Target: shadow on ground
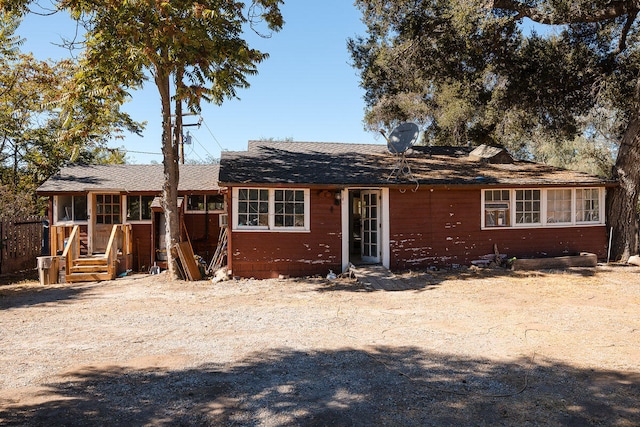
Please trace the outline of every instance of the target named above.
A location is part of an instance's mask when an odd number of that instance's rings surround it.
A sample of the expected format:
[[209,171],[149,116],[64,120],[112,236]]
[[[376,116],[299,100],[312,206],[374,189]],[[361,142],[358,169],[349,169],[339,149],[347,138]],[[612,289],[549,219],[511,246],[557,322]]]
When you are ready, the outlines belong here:
[[42,286],[37,283],[26,283],[10,286],[0,287],[0,310],[12,308],[27,307],[55,303],[68,303],[78,299],[82,294],[86,293],[89,289],[86,285],[56,285]]
[[[574,276],[591,277],[597,275],[597,270],[593,268],[570,268],[562,270],[532,270],[514,271],[510,269],[499,267],[490,268],[462,267],[455,269],[411,270],[394,272],[386,291],[400,292],[405,291],[416,291],[420,292],[434,290],[450,281],[487,279],[545,277],[551,274],[556,274],[560,273]],[[334,280],[327,280],[323,278],[316,278],[288,279],[295,282],[314,283],[317,291],[322,292],[337,291],[366,292],[375,290],[362,281],[357,280],[354,275],[347,275]]]
[[0,400],[0,425],[236,425],[243,426],[267,425],[356,426],[389,425],[427,426],[432,425],[640,425],[640,413],[636,405],[640,398],[640,374],[590,370],[528,358],[510,363],[456,357],[409,348],[380,347],[366,351],[348,349],[333,351],[300,352],[283,349],[257,354],[232,366],[203,365],[195,369],[169,371],[160,369],[134,370],[122,367],[89,368],[66,375],[59,383],[50,384],[38,404],[18,406]]

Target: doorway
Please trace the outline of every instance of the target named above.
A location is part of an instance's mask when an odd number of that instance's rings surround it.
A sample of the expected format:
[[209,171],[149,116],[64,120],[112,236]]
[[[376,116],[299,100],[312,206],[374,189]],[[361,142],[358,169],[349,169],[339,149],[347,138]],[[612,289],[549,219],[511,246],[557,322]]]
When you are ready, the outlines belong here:
[[111,233],[113,225],[122,223],[121,206],[121,196],[118,194],[106,194],[95,194],[93,200],[93,206],[92,224],[93,228],[92,235],[92,253],[96,254],[105,252]]
[[376,264],[381,262],[381,190],[366,190],[349,190],[349,261],[355,265],[360,264]]

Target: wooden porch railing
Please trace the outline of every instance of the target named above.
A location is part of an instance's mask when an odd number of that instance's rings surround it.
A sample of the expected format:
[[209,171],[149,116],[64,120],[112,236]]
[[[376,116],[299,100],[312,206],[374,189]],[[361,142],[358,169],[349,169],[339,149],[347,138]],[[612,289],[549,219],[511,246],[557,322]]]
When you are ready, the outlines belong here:
[[127,270],[131,267],[132,249],[133,247],[131,235],[131,224],[117,224],[112,227],[111,234],[105,252],[107,259],[108,272],[112,279],[116,277],[119,257],[120,259],[121,256],[125,264],[124,269]]
[[[66,272],[70,272],[75,260],[80,257],[80,226],[74,225],[68,238],[64,239],[62,244],[64,248],[62,254],[65,260]],[[51,239],[52,243],[51,246],[53,256],[58,252],[58,237],[56,232],[56,239]],[[55,253],[54,250],[54,240],[56,241],[55,246]]]
[[[95,254],[92,256],[98,258],[105,257],[107,261],[108,274],[111,279],[115,278],[118,272],[118,262],[123,263],[121,270],[124,271],[131,269],[132,263],[133,246],[132,237],[132,228],[130,224],[115,224],[112,228],[109,240],[104,254]],[[66,273],[69,274],[73,271],[74,262],[80,257],[80,228],[77,224],[73,226],[53,226],[51,229],[51,256],[62,255],[65,260]]]

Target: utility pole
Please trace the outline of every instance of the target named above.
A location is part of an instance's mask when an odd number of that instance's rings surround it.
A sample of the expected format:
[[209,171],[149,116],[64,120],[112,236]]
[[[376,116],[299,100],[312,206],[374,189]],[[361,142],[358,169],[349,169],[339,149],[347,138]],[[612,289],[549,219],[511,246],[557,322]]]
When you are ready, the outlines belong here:
[[[173,122],[174,134],[174,140],[176,145],[178,157],[180,164],[185,164],[184,145],[185,139],[182,132],[184,127],[190,127],[195,126],[200,127],[202,123],[202,118],[201,115],[197,123],[187,124],[183,124],[183,117],[197,115],[194,113],[190,113],[182,114],[182,104],[180,100],[176,100],[174,123]],[[188,139],[187,143],[190,143],[191,138],[188,134]]]

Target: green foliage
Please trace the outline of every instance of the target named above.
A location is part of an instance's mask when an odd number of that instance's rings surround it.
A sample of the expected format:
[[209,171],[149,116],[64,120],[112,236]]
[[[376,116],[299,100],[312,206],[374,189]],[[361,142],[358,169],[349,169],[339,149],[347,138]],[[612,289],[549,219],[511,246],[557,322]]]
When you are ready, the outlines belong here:
[[36,214],[43,215],[46,206],[46,202],[36,199],[31,192],[17,191],[6,185],[0,185],[0,220],[1,220],[25,217]]
[[268,55],[250,47],[241,37],[244,27],[259,17],[263,18],[270,29],[277,30],[284,24],[278,8],[281,0],[258,0],[247,11],[244,2],[220,0],[196,2],[182,0],[167,2],[148,1],[144,0],[121,2],[106,0],[89,2],[77,0],[70,0],[59,3],[73,15],[87,23],[87,69],[103,81],[103,87],[137,87],[147,79],[146,71],[151,71],[154,79],[171,75],[184,77],[184,81],[177,81],[174,96],[185,101],[190,111],[199,112],[201,100],[221,104],[226,97],[236,97],[236,89],[248,87],[246,77],[257,73],[257,64],[266,59]]
[[[193,112],[199,112],[202,101],[221,104],[225,98],[237,97],[236,89],[249,87],[247,76],[257,73],[257,65],[267,58],[267,54],[251,48],[241,36],[246,27],[254,28],[260,22],[265,22],[269,31],[278,31],[284,23],[279,8],[283,0],[253,0],[248,6],[245,2],[229,0],[176,1],[136,0],[117,1],[111,0],[66,0],[57,2],[57,6],[68,11],[70,15],[85,25],[86,37],[82,66],[74,81],[78,86],[66,104],[74,107],[65,111],[68,117],[85,114],[92,119],[95,103],[83,104],[84,97],[121,101],[127,96],[127,91],[139,87],[149,78],[154,82],[160,96],[162,115],[162,146],[164,171],[163,200],[167,231],[165,240],[168,247],[178,241],[180,232],[177,215],[177,192],[179,177],[176,142],[171,133],[182,134],[182,102]],[[25,10],[26,0],[0,0],[16,10]],[[89,128],[80,126],[70,137],[86,137]],[[175,273],[171,252],[167,250],[170,273]],[[171,124],[172,100],[176,101],[175,124]]]
[[[365,121],[368,129],[389,128],[402,121],[415,121],[423,126],[425,143],[458,145],[486,143],[506,146],[514,152],[529,158],[561,165],[589,164],[587,170],[608,174],[616,154],[615,143],[625,131],[628,118],[637,108],[636,84],[639,70],[638,30],[634,15],[609,10],[609,3],[555,1],[520,2],[513,0],[496,0],[492,2],[453,0],[419,0],[412,2],[389,0],[357,0],[356,4],[362,12],[368,36],[349,40],[354,67],[360,70],[367,106]],[[543,35],[535,33],[525,34],[520,25],[525,16],[543,23],[564,24]],[[600,116],[604,112],[618,119],[615,124],[609,122],[607,133],[593,131],[605,123]],[[587,158],[597,152],[600,160],[596,168]],[[583,149],[567,149],[577,143]]]
[[[116,96],[102,92],[90,83],[77,80],[83,69],[83,64],[68,60],[57,62],[35,60],[32,55],[20,53],[21,40],[13,35],[20,21],[18,17],[11,13],[1,12],[0,17],[0,161],[0,183],[7,186],[17,194],[29,194],[31,199],[35,199],[35,188],[65,164],[90,159],[108,159],[103,153],[106,140],[127,130],[140,131],[140,125],[131,121],[127,116],[119,112],[119,107],[125,98],[121,93]],[[110,154],[110,161],[117,161],[117,155]]]
[[[625,260],[638,251],[638,227],[637,214],[640,180],[640,27],[638,20],[640,9],[636,1],[538,0],[357,0],[356,4],[362,12],[369,36],[350,40],[349,45],[355,67],[360,70],[367,103],[366,123],[369,128],[387,127],[398,121],[412,120],[422,124],[427,144],[475,144],[484,143],[504,145],[518,156],[608,176],[620,184],[607,191],[607,222],[614,238],[610,249],[613,258]],[[539,24],[540,33],[523,31],[521,25],[526,18]]]

